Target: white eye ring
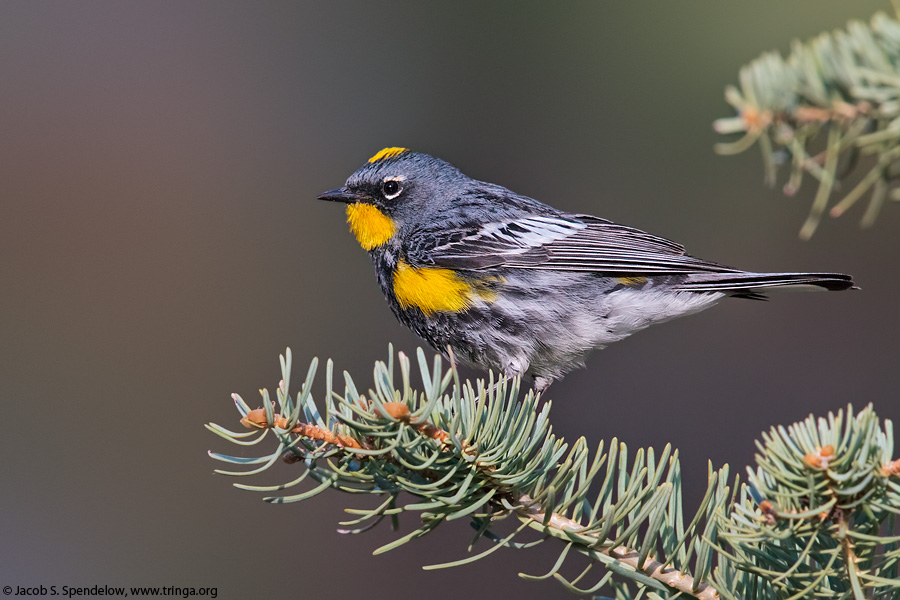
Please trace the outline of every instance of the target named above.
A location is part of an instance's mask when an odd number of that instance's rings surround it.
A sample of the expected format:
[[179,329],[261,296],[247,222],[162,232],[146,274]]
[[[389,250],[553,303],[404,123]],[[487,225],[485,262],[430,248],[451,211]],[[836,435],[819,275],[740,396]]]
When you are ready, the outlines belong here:
[[382,186],[382,192],[385,198],[389,200],[395,199],[402,193],[403,189],[401,182],[404,178],[396,177],[389,177],[384,179]]

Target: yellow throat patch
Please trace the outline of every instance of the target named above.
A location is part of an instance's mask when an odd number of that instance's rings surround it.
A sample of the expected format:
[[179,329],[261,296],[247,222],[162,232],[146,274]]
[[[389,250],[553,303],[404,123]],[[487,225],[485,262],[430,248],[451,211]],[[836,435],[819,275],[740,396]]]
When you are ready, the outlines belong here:
[[396,299],[403,309],[417,307],[427,316],[439,311],[457,312],[469,308],[472,304],[474,288],[452,270],[440,268],[416,268],[401,260],[394,274],[393,288]]
[[409,151],[410,150],[406,148],[396,147],[389,147],[381,150],[373,156],[368,160],[369,163],[373,163],[383,159],[390,158]]
[[346,213],[350,229],[362,247],[366,250],[371,250],[387,242],[396,232],[396,226],[390,218],[373,205],[362,203],[352,203],[347,206]]

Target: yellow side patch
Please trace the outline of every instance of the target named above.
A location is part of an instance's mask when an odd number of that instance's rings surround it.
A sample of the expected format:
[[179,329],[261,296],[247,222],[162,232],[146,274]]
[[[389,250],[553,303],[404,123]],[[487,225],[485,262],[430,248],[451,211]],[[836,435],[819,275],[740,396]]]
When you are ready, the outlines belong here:
[[373,205],[362,203],[352,203],[347,206],[346,213],[350,229],[362,247],[366,250],[371,250],[387,242],[396,232],[396,226],[392,220]]
[[621,277],[616,279],[619,284],[627,286],[634,286],[641,285],[647,282],[647,277]]
[[439,311],[457,312],[469,308],[472,303],[472,287],[452,270],[440,268],[414,268],[404,261],[400,261],[394,275],[393,287],[396,298],[402,308],[407,309],[413,307],[419,308],[424,314],[429,315]]
[[406,148],[396,147],[389,147],[381,150],[373,156],[368,160],[369,163],[373,163],[383,159],[390,158],[409,151],[410,150]]

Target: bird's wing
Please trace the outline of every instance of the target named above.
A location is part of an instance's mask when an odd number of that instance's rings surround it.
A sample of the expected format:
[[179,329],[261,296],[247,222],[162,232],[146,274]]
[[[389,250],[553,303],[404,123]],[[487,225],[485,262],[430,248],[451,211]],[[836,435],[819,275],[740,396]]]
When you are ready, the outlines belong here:
[[680,244],[639,230],[587,215],[561,215],[551,216],[532,214],[472,226],[428,231],[413,236],[410,241],[408,258],[415,264],[474,270],[496,267],[507,267],[653,275],[683,274],[701,271],[727,272],[736,270],[688,256]]

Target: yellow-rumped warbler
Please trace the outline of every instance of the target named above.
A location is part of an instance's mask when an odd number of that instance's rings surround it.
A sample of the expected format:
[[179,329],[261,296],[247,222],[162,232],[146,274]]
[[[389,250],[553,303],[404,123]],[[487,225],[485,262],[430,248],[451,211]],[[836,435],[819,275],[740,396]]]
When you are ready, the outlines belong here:
[[497,370],[508,376],[532,375],[536,392],[574,368],[583,365],[588,353],[651,325],[708,308],[725,296],[764,299],[761,289],[788,286],[814,286],[828,290],[844,290],[854,286],[851,276],[834,273],[758,273],[742,271],[691,257],[675,242],[589,215],[566,213],[495,184],[472,180],[446,161],[402,148],[384,148],[350,176],[343,187],[323,193],[317,198],[347,203],[347,219],[352,233],[372,258],[380,285],[396,317],[441,352],[450,347],[456,356],[475,366]]

